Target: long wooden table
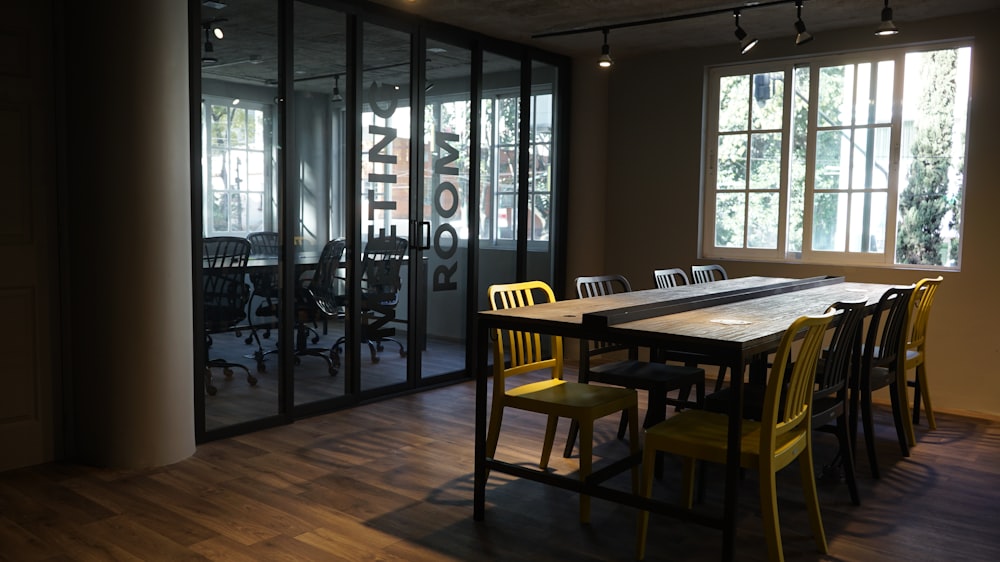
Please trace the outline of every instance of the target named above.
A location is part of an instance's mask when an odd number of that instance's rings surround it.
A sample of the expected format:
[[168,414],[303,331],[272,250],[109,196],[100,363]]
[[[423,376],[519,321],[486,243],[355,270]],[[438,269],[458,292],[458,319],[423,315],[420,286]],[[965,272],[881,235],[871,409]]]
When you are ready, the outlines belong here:
[[[743,374],[747,365],[763,363],[759,360],[775,350],[786,328],[799,316],[823,313],[833,302],[866,299],[871,310],[890,285],[846,282],[841,277],[800,279],[761,277],[745,277],[710,283],[561,301],[505,310],[480,312],[477,317],[477,368],[474,502],[474,520],[482,520],[485,515],[485,494],[488,471],[498,471],[633,506],[694,521],[724,530],[722,560],[733,560],[740,473],[739,460]],[[495,329],[513,329],[576,338],[632,344],[713,356],[729,367],[735,396],[730,413],[724,508],[721,520],[601,485],[606,480],[639,461],[633,457],[622,459],[594,472],[586,482],[520,466],[486,457],[487,389],[490,332]]]

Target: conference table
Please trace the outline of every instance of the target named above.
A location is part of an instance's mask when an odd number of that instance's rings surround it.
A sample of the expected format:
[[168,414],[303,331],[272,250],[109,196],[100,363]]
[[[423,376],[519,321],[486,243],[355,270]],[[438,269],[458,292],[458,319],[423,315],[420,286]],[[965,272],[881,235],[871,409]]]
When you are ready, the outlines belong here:
[[[713,282],[546,303],[533,306],[478,313],[476,331],[477,360],[474,499],[474,520],[484,520],[486,483],[489,471],[501,472],[628,505],[723,529],[722,560],[733,560],[740,475],[739,451],[744,373],[749,369],[751,378],[764,376],[767,354],[774,351],[787,327],[799,316],[823,313],[833,302],[866,300],[870,311],[891,285],[849,282],[842,277],[818,277],[799,279],[753,276]],[[640,461],[636,456],[620,459],[593,473],[584,483],[577,479],[486,457],[487,394],[491,332],[505,328],[566,337],[621,343],[708,356],[729,369],[734,397],[730,409],[723,517],[713,517],[601,484]]]

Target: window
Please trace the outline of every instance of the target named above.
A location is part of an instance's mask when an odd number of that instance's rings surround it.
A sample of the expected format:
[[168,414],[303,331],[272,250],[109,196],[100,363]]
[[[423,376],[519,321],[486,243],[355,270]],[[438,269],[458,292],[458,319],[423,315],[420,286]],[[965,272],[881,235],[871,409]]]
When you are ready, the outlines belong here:
[[244,237],[247,233],[271,229],[266,222],[271,220],[272,163],[270,157],[271,120],[268,108],[230,100],[207,98],[203,105],[203,145],[206,152],[203,156],[205,220],[204,227],[207,236],[231,235]]
[[854,264],[959,267],[961,219],[971,46],[962,45],[856,54],[803,61],[786,61],[710,70],[708,114],[703,245],[706,257]]
[[[498,244],[513,243],[517,235],[518,165],[520,109],[517,92],[498,94],[491,97],[484,96],[481,116],[483,148],[481,152],[481,179],[484,195],[481,200],[480,239]],[[528,241],[545,241],[549,240],[550,214],[552,200],[551,171],[553,94],[532,94],[531,99],[531,118],[529,146],[528,203],[532,220],[528,233]]]

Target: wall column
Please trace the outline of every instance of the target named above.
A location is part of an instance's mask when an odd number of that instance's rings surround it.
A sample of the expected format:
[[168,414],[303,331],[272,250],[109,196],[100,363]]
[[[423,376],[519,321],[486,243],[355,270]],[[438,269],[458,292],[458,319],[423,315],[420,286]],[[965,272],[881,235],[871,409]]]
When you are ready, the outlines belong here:
[[71,387],[70,454],[77,461],[118,468],[142,468],[173,463],[194,453],[192,294],[191,279],[191,206],[187,3],[174,0],[149,0],[131,10],[111,3],[65,2],[66,102],[65,144],[67,167],[64,208],[68,209],[65,264],[70,286],[66,315],[69,356],[66,368]]

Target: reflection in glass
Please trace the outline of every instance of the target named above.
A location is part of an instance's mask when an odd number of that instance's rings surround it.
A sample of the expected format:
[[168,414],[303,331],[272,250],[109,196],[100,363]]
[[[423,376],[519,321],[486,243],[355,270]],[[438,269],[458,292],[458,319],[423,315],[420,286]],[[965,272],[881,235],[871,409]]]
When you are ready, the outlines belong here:
[[[245,301],[233,329],[212,334],[205,342],[209,357],[224,357],[241,365],[236,372],[247,369],[257,381],[253,386],[246,384],[245,375],[227,377],[223,369],[213,373],[212,382],[216,394],[204,396],[204,428],[209,431],[277,415],[279,411],[279,362],[276,354],[265,353],[275,349],[274,311],[265,305],[268,292],[253,283],[262,272],[277,270],[277,260],[272,257],[264,263],[247,239],[250,234],[278,230],[278,185],[277,152],[278,108],[275,104],[277,76],[277,5],[242,7],[235,4],[227,8],[227,17],[234,24],[227,29],[227,40],[215,41],[211,54],[204,53],[201,70],[202,172],[202,235],[207,238],[232,237],[249,247],[250,255],[240,288]],[[249,20],[255,21],[254,31],[259,51],[252,64],[235,39],[248,30],[238,24]],[[209,8],[202,8],[205,21],[219,15]],[[206,319],[213,305],[205,298]]]

